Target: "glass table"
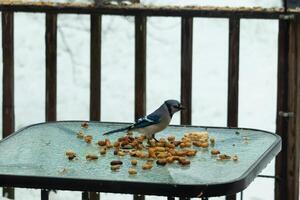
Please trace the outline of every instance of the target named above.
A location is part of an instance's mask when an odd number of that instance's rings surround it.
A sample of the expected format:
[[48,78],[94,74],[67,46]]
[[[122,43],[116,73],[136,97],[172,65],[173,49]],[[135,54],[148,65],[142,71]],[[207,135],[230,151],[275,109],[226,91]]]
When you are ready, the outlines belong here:
[[[129,125],[124,123],[90,122],[88,128],[81,128],[82,121],[63,121],[31,125],[16,132],[10,136],[0,141],[0,186],[70,190],[120,193],[161,195],[162,196],[206,197],[233,194],[241,191],[247,187],[253,180],[279,152],[281,148],[281,138],[276,134],[260,130],[237,128],[206,127],[190,126],[171,126],[156,135],[157,139],[172,135],[179,139],[186,133],[191,132],[207,131],[210,137],[216,138],[215,146],[206,148],[192,146],[198,152],[195,157],[189,158],[192,163],[188,166],[181,166],[176,163],[159,166],[154,163],[152,170],[143,170],[141,166],[145,159],[138,159],[137,174],[133,175],[128,174],[128,169],[131,165],[132,158],[128,155],[118,158],[111,149],[104,155],[99,154],[99,147],[95,142],[107,138],[113,141],[126,134],[122,132],[103,137],[103,132]],[[226,154],[238,156],[238,161],[226,160],[220,160],[209,152],[212,148],[217,149]],[[87,144],[84,140],[77,138],[77,133],[80,131],[93,136],[93,143]],[[122,160],[123,165],[118,172],[112,171],[110,167],[110,162],[117,159]],[[77,153],[77,159],[68,160],[65,154],[70,148]],[[86,161],[85,156],[90,153],[99,155],[99,160],[91,161]]]

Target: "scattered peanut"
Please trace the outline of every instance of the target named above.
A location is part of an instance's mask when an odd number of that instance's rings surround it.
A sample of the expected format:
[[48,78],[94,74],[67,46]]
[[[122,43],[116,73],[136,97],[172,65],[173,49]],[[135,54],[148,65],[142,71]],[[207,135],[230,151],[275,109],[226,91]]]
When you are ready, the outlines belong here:
[[191,143],[189,142],[182,142],[179,146],[182,148],[191,147]]
[[77,134],[77,138],[81,138],[81,140],[84,136],[84,133],[81,131],[80,130]]
[[113,162],[112,160],[110,164],[113,165],[122,165],[124,163],[122,161],[118,160],[114,160]]
[[137,173],[136,169],[132,168],[129,168],[128,171],[128,173],[132,175],[137,174]]
[[100,154],[103,155],[107,154],[106,153],[106,148],[101,148],[100,150]]
[[176,147],[180,145],[181,143],[181,141],[174,141],[173,143],[175,146]]
[[207,148],[209,146],[207,142],[203,142],[205,143],[201,143],[200,147],[205,148]]
[[187,159],[183,157],[180,157],[178,161],[180,164],[185,165],[189,165],[190,163],[191,162]]
[[125,153],[122,151],[118,151],[117,155],[120,156],[125,156]]
[[219,158],[222,160],[227,160],[231,159],[231,156],[224,154],[219,154]]
[[215,149],[213,149],[212,151],[211,149],[211,154],[214,155],[220,154],[220,151]]
[[175,141],[175,136],[169,136],[167,139],[168,141],[173,142]]
[[155,151],[160,152],[164,152],[165,150],[165,148],[163,147],[155,147],[155,149],[154,147]]
[[149,159],[145,162],[148,164],[151,164],[152,165],[154,161],[155,160]]
[[142,166],[143,171],[144,170],[148,170],[152,168],[153,167],[152,164],[146,163]]
[[177,156],[185,156],[186,155],[186,151],[180,150],[176,151],[175,151]]
[[131,164],[133,165],[137,165],[137,162],[139,161],[135,160],[131,160]]
[[197,152],[196,150],[188,150],[186,153],[187,156],[195,156]]
[[88,160],[89,161],[98,159],[98,156],[93,154],[90,154],[86,155],[86,160]]
[[174,161],[174,160],[173,156],[168,157],[166,159],[167,163],[173,163]]
[[238,161],[238,156],[236,155],[235,154],[232,158],[233,161]]
[[98,143],[99,146],[105,146],[106,144],[106,142],[101,140],[99,140]]
[[163,166],[167,164],[167,159],[158,159],[156,162],[157,165],[162,165]]
[[86,143],[91,143],[93,138],[91,135],[87,135],[83,137],[85,138],[84,139]]
[[159,159],[168,157],[168,153],[164,152],[160,152],[157,156],[158,159],[159,157]]
[[81,124],[81,127],[87,129],[89,125],[88,122],[85,122]]
[[[116,141],[112,142],[108,139],[98,141],[97,143],[100,147],[99,153],[104,156],[110,148],[113,148],[113,155],[123,156],[127,155],[141,159],[145,159],[146,161],[142,166],[143,171],[152,169],[154,160],[157,165],[164,166],[173,163],[176,161],[181,165],[190,165],[191,161],[186,158],[196,156],[197,152],[194,146],[204,148],[213,147],[216,142],[215,138],[209,136],[207,131],[185,133],[183,137],[179,140],[176,140],[175,136],[169,136],[166,138],[160,138],[159,141],[152,140],[148,140],[148,145],[146,145],[144,141],[147,137],[144,135],[134,136],[130,130],[125,136],[121,137]],[[210,151],[212,155],[218,155],[217,160],[227,160],[238,161],[238,155],[231,156],[224,154],[220,154],[220,150],[213,149]],[[83,131],[79,131],[77,134],[77,138],[83,138],[86,143],[91,143],[93,139],[93,135],[85,135]],[[118,171],[123,163],[121,160],[114,160],[110,162],[112,171]],[[137,171],[134,166],[136,166],[139,160],[133,159],[131,162],[132,168],[128,168],[128,173],[132,175],[137,174]],[[69,150],[65,152],[69,160],[73,159],[77,156],[73,150]],[[92,154],[88,154],[85,159],[89,161],[98,159],[98,155]],[[83,122],[80,127],[87,129],[89,126],[88,122]],[[246,143],[250,140],[248,137],[243,137],[243,142]]]
[[111,140],[105,139],[105,144],[107,148],[112,148],[113,146],[110,141]]
[[73,160],[76,156],[76,154],[73,150],[69,150],[67,151],[66,152],[66,156],[67,156],[69,160]]
[[120,169],[121,166],[119,165],[112,165],[111,168],[112,171],[116,171]]
[[115,147],[119,147],[120,146],[120,142],[115,142],[113,146]]

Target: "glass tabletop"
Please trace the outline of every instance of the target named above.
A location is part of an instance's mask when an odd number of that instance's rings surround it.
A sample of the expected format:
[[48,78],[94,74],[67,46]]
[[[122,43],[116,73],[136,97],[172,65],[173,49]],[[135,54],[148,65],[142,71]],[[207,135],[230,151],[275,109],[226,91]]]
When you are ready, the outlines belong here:
[[[280,137],[275,134],[263,131],[247,129],[239,129],[204,127],[182,126],[171,126],[156,135],[157,140],[162,137],[165,138],[172,135],[177,139],[181,139],[185,133],[204,131],[208,131],[209,137],[215,139],[215,144],[206,148],[192,146],[197,152],[196,156],[189,158],[192,163],[188,166],[182,166],[176,163],[160,166],[154,164],[152,170],[143,170],[141,166],[147,160],[143,159],[138,159],[138,165],[134,168],[138,171],[135,176],[128,174],[128,170],[131,166],[132,157],[126,155],[121,157],[113,154],[113,150],[109,150],[104,156],[99,154],[99,146],[95,143],[99,140],[109,139],[113,142],[126,134],[123,132],[105,136],[101,133],[128,125],[122,123],[90,122],[87,129],[81,127],[82,122],[73,122],[62,122],[44,123],[30,126],[19,131],[0,142],[0,175],[4,175],[52,178],[62,179],[66,178],[91,180],[100,181],[113,181],[115,182],[182,185],[211,185],[231,183],[246,178],[256,167],[256,176],[277,153],[280,149]],[[236,155],[239,161],[225,160],[220,160],[209,152],[213,149],[217,149],[221,152],[231,156]],[[93,141],[90,145],[76,136],[80,130],[85,134],[93,136]],[[123,165],[118,172],[112,171],[109,163],[113,160],[121,160]],[[65,154],[68,149],[74,150],[78,158],[71,161],[67,159]],[[100,159],[93,161],[86,161],[86,154],[98,154]],[[260,163],[264,160],[264,164]]]

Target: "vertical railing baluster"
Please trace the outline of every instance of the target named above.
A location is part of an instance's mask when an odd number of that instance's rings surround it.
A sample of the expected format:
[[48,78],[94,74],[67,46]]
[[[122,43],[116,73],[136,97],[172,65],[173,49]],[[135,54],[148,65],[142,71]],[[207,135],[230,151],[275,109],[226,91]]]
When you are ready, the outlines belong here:
[[102,28],[101,23],[101,15],[93,14],[91,16],[91,27],[90,48],[90,68],[91,66],[90,75],[90,120],[99,121],[100,121],[101,117],[101,63],[101,32]]
[[[191,17],[182,17],[181,20],[181,102],[185,109],[181,111],[181,119],[180,121],[181,125],[191,125],[192,121],[192,66],[193,44],[193,18]],[[180,199],[184,200],[188,200],[189,198],[184,197],[180,197]]]
[[[291,199],[295,199],[299,198],[300,192],[299,180],[300,172],[300,37],[299,39],[300,31],[300,19],[299,15],[297,15],[293,25],[294,25],[294,39],[290,41],[290,42],[295,44],[296,52],[294,59],[294,72],[293,87],[290,88],[295,90],[293,91],[294,95],[294,99],[290,103],[291,106],[294,105],[293,109],[291,109],[295,117],[292,122],[294,126],[293,132],[290,132],[289,139],[289,150],[288,148],[289,155],[294,156],[289,161],[289,166],[288,171],[293,170],[293,174],[289,173],[290,183],[288,186],[289,189],[288,194],[290,194]],[[293,76],[293,72],[289,72],[292,74]]]
[[41,199],[44,200],[49,200],[49,190],[45,189],[42,189],[41,192]]
[[82,198],[81,196],[82,200],[89,200],[89,193],[87,192],[82,192]]
[[57,14],[48,14],[47,12],[46,17],[46,121],[56,121],[56,110],[57,97],[56,99],[57,93]]
[[[100,104],[101,98],[101,26],[101,15],[93,14],[92,13],[90,20],[90,30],[91,34],[90,39],[90,120],[93,121],[100,121],[101,115],[101,102]],[[89,200],[99,200],[100,198],[100,194],[96,192],[88,192],[87,194]]]
[[[238,125],[238,102],[239,96],[238,98],[239,90],[239,47],[240,23],[240,19],[234,17],[229,19],[229,57],[228,62],[229,60],[228,69],[228,89],[227,112],[227,126],[230,127],[237,127]],[[226,200],[235,200],[237,195],[233,194],[235,195],[230,195],[226,196]]]
[[135,119],[136,119],[145,115],[146,113],[146,17],[144,16],[136,16],[135,19]]
[[143,195],[137,194],[136,193],[133,197],[134,200],[145,200],[145,196]]
[[[146,29],[147,19],[146,17],[141,15],[137,15],[136,17],[135,15],[135,119],[139,119],[137,118],[144,116],[146,113]],[[142,195],[134,195],[133,198],[135,200],[143,200],[146,198]]]
[[192,121],[192,71],[192,67],[193,33],[193,18],[191,17],[182,17],[181,22],[181,102],[186,109],[182,110],[181,113],[181,124],[184,125],[190,125]]
[[[46,31],[45,35],[46,53],[46,103],[45,107],[46,111],[46,120],[47,122],[52,121],[56,121],[57,109],[56,110],[57,104],[57,14],[52,14],[46,13]],[[47,190],[41,190],[41,199],[44,200],[48,200],[49,198],[49,191]]]
[[186,197],[179,197],[179,200],[190,200],[190,198]]
[[100,193],[96,192],[88,192],[89,196],[89,200],[99,200],[100,198]]
[[228,69],[228,90],[227,111],[227,126],[232,127],[237,127],[238,125],[238,108],[239,80],[239,43],[240,23],[240,19],[234,18],[230,18],[229,21],[229,57],[228,62],[229,60]]
[[[14,132],[15,128],[15,124],[14,101],[14,12],[2,12],[2,38],[3,60],[3,89],[2,118],[2,122],[3,126],[2,133],[3,138],[9,135]],[[10,199],[14,199],[14,188],[8,187],[3,187],[3,195]]]
[[277,125],[276,132],[282,136],[282,150],[276,159],[275,172],[276,176],[279,176],[280,180],[275,182],[275,199],[278,200],[284,199],[289,200],[299,199],[299,180],[300,146],[300,36],[300,17],[296,15],[293,19],[283,19],[279,20],[279,24],[278,73],[277,114]]
[[284,199],[285,195],[283,195],[287,193],[287,180],[285,172],[287,168],[287,150],[286,146],[287,144],[287,140],[288,118],[278,116],[278,111],[287,111],[288,91],[287,92],[288,86],[288,51],[289,37],[288,39],[289,31],[289,21],[285,20],[279,20],[278,48],[278,60],[277,83],[277,105],[276,128],[276,133],[280,134],[282,141],[282,148],[281,152],[277,155],[275,165],[275,175],[280,177],[280,181],[275,181],[275,200],[279,200]]

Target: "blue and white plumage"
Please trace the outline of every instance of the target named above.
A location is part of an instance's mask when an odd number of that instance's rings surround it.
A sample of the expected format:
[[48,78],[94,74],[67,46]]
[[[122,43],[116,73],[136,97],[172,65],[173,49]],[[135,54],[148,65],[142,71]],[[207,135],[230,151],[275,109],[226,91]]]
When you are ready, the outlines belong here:
[[150,139],[154,138],[155,140],[155,137],[154,137],[156,133],[161,131],[166,128],[169,124],[172,118],[173,114],[183,109],[182,105],[176,100],[167,100],[156,110],[152,113],[144,117],[140,118],[133,124],[129,126],[115,130],[114,130],[104,133],[104,135],[115,133],[115,132],[128,131],[132,130],[133,131],[137,131],[146,135],[147,138]]

